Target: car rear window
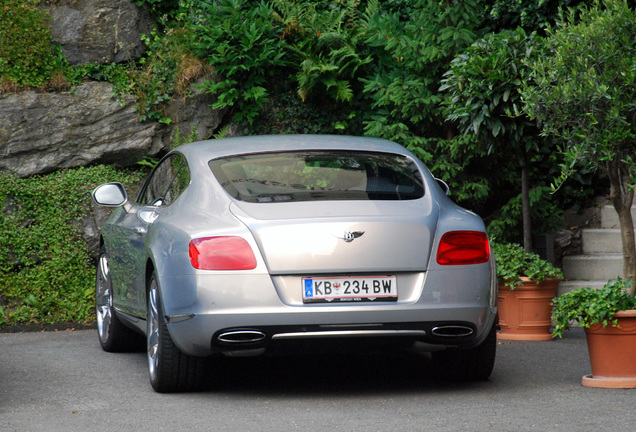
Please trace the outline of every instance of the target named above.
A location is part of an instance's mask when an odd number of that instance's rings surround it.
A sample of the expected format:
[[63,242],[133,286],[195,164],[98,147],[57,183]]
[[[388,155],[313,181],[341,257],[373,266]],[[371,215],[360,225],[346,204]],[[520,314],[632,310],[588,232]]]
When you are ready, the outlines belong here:
[[421,198],[424,193],[422,177],[415,163],[408,157],[397,154],[344,151],[303,151],[299,152],[265,153],[235,156],[212,160],[209,164],[213,173],[228,194],[241,201],[260,203],[297,201],[346,200],[408,200]]

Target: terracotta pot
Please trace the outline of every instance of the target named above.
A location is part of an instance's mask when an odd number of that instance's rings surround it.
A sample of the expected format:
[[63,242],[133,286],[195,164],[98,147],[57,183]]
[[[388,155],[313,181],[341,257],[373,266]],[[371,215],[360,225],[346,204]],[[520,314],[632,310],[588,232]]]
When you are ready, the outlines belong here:
[[589,329],[585,329],[586,333],[592,370],[592,374],[583,377],[582,385],[588,387],[615,388],[636,388],[636,310],[617,311],[618,327],[610,326],[603,327],[601,324],[593,325]]
[[553,339],[550,332],[551,324],[552,301],[556,294],[559,280],[549,279],[537,284],[522,276],[523,285],[517,287],[513,290],[500,284],[498,296],[498,310],[500,331],[497,335],[497,339],[506,340],[546,341]]

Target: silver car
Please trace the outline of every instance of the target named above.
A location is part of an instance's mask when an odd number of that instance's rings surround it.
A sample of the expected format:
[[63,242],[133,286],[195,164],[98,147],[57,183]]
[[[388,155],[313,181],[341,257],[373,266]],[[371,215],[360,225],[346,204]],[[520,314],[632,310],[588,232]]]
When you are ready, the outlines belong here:
[[96,204],[115,208],[101,230],[101,252],[97,267],[96,304],[99,341],[106,352],[129,350],[136,332],[146,336],[151,386],[158,392],[185,391],[199,388],[210,363],[204,358],[216,355],[249,356],[315,344],[327,350],[344,340],[348,346],[389,346],[414,345],[432,353],[434,366],[447,377],[464,380],[488,379],[495,360],[496,270],[484,224],[478,216],[454,204],[447,196],[448,191],[415,156],[398,144],[380,139],[338,136],[282,135],[219,139],[183,145],[167,154],[156,166],[133,201],[120,183],[103,184],[92,192]]

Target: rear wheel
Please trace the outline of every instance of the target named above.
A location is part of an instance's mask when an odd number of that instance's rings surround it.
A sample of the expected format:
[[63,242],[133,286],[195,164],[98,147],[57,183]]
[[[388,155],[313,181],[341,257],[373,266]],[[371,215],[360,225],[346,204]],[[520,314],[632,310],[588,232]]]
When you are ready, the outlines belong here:
[[99,341],[103,349],[108,352],[122,352],[134,349],[140,337],[127,327],[118,319],[113,306],[113,293],[107,256],[103,245],[100,249],[100,254],[97,266],[96,285],[96,317]]
[[199,390],[203,387],[205,375],[205,359],[191,356],[182,353],[174,343],[169,333],[162,308],[160,294],[154,273],[149,282],[147,305],[147,355],[151,385],[158,392],[175,392]]
[[479,345],[473,348],[465,350],[449,350],[434,352],[432,354],[433,362],[436,369],[443,379],[450,381],[480,381],[487,380],[490,376],[494,367],[496,352],[497,341],[496,336],[496,327],[494,323],[486,339]]

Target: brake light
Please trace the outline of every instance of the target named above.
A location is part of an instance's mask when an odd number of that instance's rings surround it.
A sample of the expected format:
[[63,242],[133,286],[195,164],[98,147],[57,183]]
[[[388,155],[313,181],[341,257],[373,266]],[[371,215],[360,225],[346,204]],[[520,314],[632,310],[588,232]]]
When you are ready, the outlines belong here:
[[230,236],[219,236],[194,239],[189,243],[189,254],[191,263],[196,269],[209,270],[250,270],[256,268],[256,259],[252,250],[247,241],[240,237]]
[[439,245],[437,256],[437,262],[441,265],[455,265],[478,264],[484,263],[488,261],[490,256],[490,249],[488,239],[486,233],[474,231],[456,231],[450,232],[443,235]]

